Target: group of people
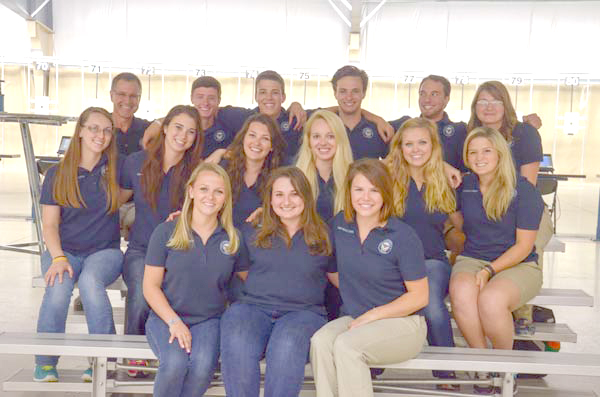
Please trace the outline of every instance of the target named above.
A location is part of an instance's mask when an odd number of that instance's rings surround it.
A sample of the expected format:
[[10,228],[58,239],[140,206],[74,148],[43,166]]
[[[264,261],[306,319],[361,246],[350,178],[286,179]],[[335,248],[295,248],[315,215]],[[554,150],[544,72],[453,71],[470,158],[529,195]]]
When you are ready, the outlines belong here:
[[[506,87],[495,80],[480,85],[473,99],[469,124],[451,122],[444,110],[450,96],[450,83],[444,77],[431,75],[422,80],[419,91],[420,118],[404,117],[390,124],[360,107],[369,81],[365,71],[345,65],[331,79],[338,106],[306,111],[296,102],[284,111],[285,84],[278,72],[266,71],[256,77],[256,109],[220,107],[221,87],[213,77],[199,77],[191,87],[192,106],[177,105],[162,119],[149,123],[133,117],[140,100],[141,84],[132,73],[117,74],[112,85],[113,114],[94,106],[81,113],[66,156],[45,175],[41,196],[43,233],[47,250],[42,256],[42,269],[47,285],[38,320],[38,332],[63,332],[74,284],[78,283],[90,334],[115,333],[112,309],[105,288],[122,274],[127,286],[125,334],[145,334],[160,363],[153,390],[156,396],[201,396],[209,386],[219,360],[228,397],[260,395],[260,359],[265,358],[264,396],[297,396],[303,384],[305,363],[310,359],[319,396],[372,396],[371,367],[407,360],[417,355],[425,342],[437,346],[454,346],[450,315],[443,301],[449,292],[454,318],[470,347],[486,348],[488,338],[494,348],[512,349],[513,312],[535,296],[543,283],[540,253],[551,234],[542,199],[535,186],[542,150],[540,135],[534,126],[518,121]],[[129,202],[136,210],[124,256],[120,248],[119,208]],[[35,381],[58,381],[57,357],[36,356]],[[448,381],[438,387],[456,391],[453,371],[434,371],[434,375]],[[477,386],[480,393],[494,393],[493,387]],[[88,368],[83,379],[92,379]],[[528,122],[539,123],[534,114]]]

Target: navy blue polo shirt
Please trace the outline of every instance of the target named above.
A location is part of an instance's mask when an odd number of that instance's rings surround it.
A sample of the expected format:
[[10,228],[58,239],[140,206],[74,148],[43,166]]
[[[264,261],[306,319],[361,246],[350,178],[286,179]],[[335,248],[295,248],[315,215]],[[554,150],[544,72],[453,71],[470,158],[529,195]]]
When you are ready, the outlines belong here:
[[512,134],[512,138],[510,145],[515,165],[517,172],[520,172],[520,166],[536,162],[541,162],[543,158],[543,154],[541,137],[536,128],[526,123],[519,122],[513,129]]
[[212,318],[218,317],[224,312],[227,300],[226,293],[226,287],[234,273],[247,270],[243,265],[248,261],[243,259],[247,254],[242,243],[237,252],[231,255],[226,250],[229,243],[229,238],[225,230],[219,225],[204,245],[200,237],[192,230],[194,246],[187,250],[178,250],[166,247],[177,222],[166,222],[158,225],[152,234],[146,255],[146,264],[151,266],[164,267],[165,271],[161,287],[171,307],[187,325],[193,325]]
[[206,158],[217,149],[226,148],[231,144],[238,130],[231,129],[224,121],[219,109],[212,126],[204,131],[204,144],[202,158]]
[[333,273],[337,271],[335,261],[329,256],[311,255],[304,239],[304,234],[301,229],[292,238],[290,249],[279,235],[272,238],[272,245],[270,249],[260,248],[255,245],[256,229],[250,224],[244,224],[240,229],[243,239],[248,251],[248,264],[243,265],[249,268],[248,278],[245,282],[244,293],[240,300],[244,303],[250,303],[267,309],[285,311],[310,310],[324,316],[326,312],[324,306],[325,289],[328,281],[325,273]]
[[[258,177],[257,180],[252,186],[248,187],[242,179],[242,184],[238,198],[233,197],[233,222],[236,227],[240,227],[251,214],[258,208],[262,206],[262,199],[259,193],[258,184]],[[218,164],[226,170],[228,166],[228,160],[223,160]]]
[[[288,165],[293,163],[301,143],[302,135],[302,130],[296,131],[294,129],[297,120],[294,118],[291,124],[289,122],[289,113],[282,107],[276,123],[279,127],[287,146],[285,152],[283,165]],[[259,113],[259,108],[249,109],[228,106],[218,110],[222,115],[225,125],[237,132],[242,128],[244,122],[251,114]]]
[[408,193],[405,202],[405,212],[401,220],[405,222],[413,228],[419,237],[423,245],[424,253],[426,259],[435,259],[447,261],[447,257],[445,253],[445,244],[443,231],[445,222],[448,218],[448,214],[438,211],[431,213],[427,211],[424,196],[426,186],[423,184],[420,192],[414,180],[411,177]]
[[128,247],[146,251],[147,246],[152,233],[156,226],[165,221],[169,214],[179,209],[175,206],[171,206],[170,199],[170,187],[173,171],[175,167],[171,167],[167,174],[163,178],[158,198],[156,211],[152,209],[149,202],[146,201],[141,183],[141,171],[143,163],[147,155],[147,151],[139,151],[127,157],[121,175],[120,184],[123,189],[133,190],[133,198],[136,212],[135,219],[130,231],[129,243]]
[[396,217],[390,217],[385,226],[371,230],[365,241],[361,244],[356,223],[347,223],[344,219],[344,215],[342,211],[332,220],[332,232],[340,282],[340,292],[343,303],[342,312],[355,318],[371,309],[391,302],[401,296],[406,292],[404,281],[415,281],[426,277],[423,247],[419,238],[411,227]]
[[361,120],[352,130],[346,127],[353,155],[355,161],[365,157],[372,158],[383,158],[387,156],[389,148],[388,144],[383,141],[378,132],[376,125],[362,117]]
[[[454,122],[450,120],[446,112],[444,112],[443,118],[437,122],[438,133],[443,150],[444,159],[446,162],[462,172],[469,172],[463,161],[463,153],[462,153],[467,134],[467,125],[463,122]],[[405,121],[409,120],[411,116],[405,116],[397,120],[391,121],[389,122],[394,128],[397,131]]]
[[116,129],[117,143],[118,150],[120,155],[126,156],[139,151],[143,149],[142,144],[142,139],[145,131],[150,123],[148,120],[141,119],[134,116],[131,125],[127,131],[121,131],[120,129]]
[[[107,157],[103,156],[95,167],[91,171],[78,167],[78,181],[80,192],[85,203],[79,208],[60,206],[60,215],[59,234],[63,251],[76,255],[87,256],[97,251],[109,248],[119,248],[120,241],[119,218],[119,212],[109,213],[107,209],[107,197],[103,177],[107,171]],[[47,172],[43,182],[40,200],[40,204],[58,206],[53,197],[53,190],[57,166],[53,166]]]
[[332,174],[326,183],[322,178],[317,171],[317,175],[319,186],[319,193],[317,198],[316,205],[317,212],[326,223],[333,217],[334,213],[334,201],[335,193],[334,195],[335,188],[333,175]]
[[[493,262],[516,243],[516,229],[533,230],[538,230],[543,210],[543,203],[539,192],[523,177],[518,176],[515,195],[505,215],[498,221],[494,221],[487,218],[483,205],[483,198],[479,188],[479,178],[474,174],[466,174],[457,192],[459,208],[462,213],[464,220],[463,228],[466,239],[462,255]],[[537,255],[533,246],[532,252],[522,262],[537,261]]]

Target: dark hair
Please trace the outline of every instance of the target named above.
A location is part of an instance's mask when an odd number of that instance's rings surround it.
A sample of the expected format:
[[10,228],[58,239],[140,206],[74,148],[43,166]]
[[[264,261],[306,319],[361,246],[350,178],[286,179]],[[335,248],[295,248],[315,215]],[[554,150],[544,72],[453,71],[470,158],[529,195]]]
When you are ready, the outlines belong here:
[[262,170],[257,179],[256,183],[258,187],[259,195],[262,195],[267,179],[272,170],[276,169],[282,164],[285,151],[287,144],[280,131],[279,127],[271,117],[260,113],[256,113],[246,119],[244,124],[227,149],[231,152],[230,159],[227,164],[226,170],[231,180],[233,201],[235,202],[239,197],[244,180],[244,176],[246,169],[246,157],[243,142],[251,123],[257,122],[266,126],[270,134],[272,150],[267,156],[264,161]]
[[274,183],[281,178],[288,178],[298,195],[303,199],[304,209],[301,216],[301,227],[304,233],[304,239],[312,255],[331,255],[332,249],[326,224],[317,213],[315,200],[308,180],[304,174],[299,168],[293,166],[279,167],[271,172],[262,195],[263,205],[262,215],[255,219],[254,224],[257,228],[260,223],[255,242],[256,246],[263,248],[272,248],[272,236],[278,235],[285,241],[288,247],[291,245],[291,239],[279,217],[275,213],[271,204]]
[[337,88],[337,83],[341,78],[346,77],[359,77],[362,81],[363,88],[363,92],[367,92],[368,82],[368,76],[366,72],[354,66],[346,65],[336,71],[331,81],[334,92]]
[[217,91],[219,100],[221,96],[221,85],[218,80],[211,76],[203,76],[198,78],[194,81],[192,85],[190,94],[192,95],[195,89],[200,88],[198,87],[215,88]]
[[142,85],[140,80],[135,74],[128,72],[124,72],[117,74],[113,79],[111,85],[111,91],[115,91],[118,81],[122,80],[130,82],[134,82],[138,85],[140,93],[141,94],[142,89]]
[[386,221],[391,216],[395,214],[394,209],[393,180],[389,171],[388,167],[379,160],[371,158],[363,158],[351,164],[347,173],[345,183],[345,196],[344,217],[347,223],[354,220],[356,213],[352,205],[351,190],[352,182],[357,175],[361,174],[367,178],[379,191],[383,200],[383,205],[380,211],[379,221]]
[[171,122],[173,118],[183,113],[188,115],[194,120],[197,132],[192,146],[187,150],[179,163],[174,166],[174,171],[170,181],[169,192],[170,190],[170,204],[172,208],[180,208],[183,202],[185,190],[185,183],[189,178],[193,170],[200,163],[203,146],[204,134],[201,128],[200,121],[200,117],[198,111],[195,107],[187,105],[177,105],[171,109],[161,124],[159,136],[150,142],[146,150],[147,154],[141,169],[141,182],[143,194],[145,199],[153,210],[157,210],[160,192],[164,177],[164,173],[163,169],[165,148],[165,137],[164,130]]
[[267,70],[262,72],[257,76],[255,82],[258,87],[258,83],[262,80],[271,80],[276,82],[280,84],[282,93],[283,94],[285,95],[285,84],[284,80],[280,74],[275,71],[271,70]]
[[448,79],[442,76],[436,75],[428,75],[427,77],[423,78],[423,79],[420,84],[419,89],[420,89],[423,84],[426,80],[430,80],[441,83],[443,87],[445,97],[449,97],[451,92],[451,84]]

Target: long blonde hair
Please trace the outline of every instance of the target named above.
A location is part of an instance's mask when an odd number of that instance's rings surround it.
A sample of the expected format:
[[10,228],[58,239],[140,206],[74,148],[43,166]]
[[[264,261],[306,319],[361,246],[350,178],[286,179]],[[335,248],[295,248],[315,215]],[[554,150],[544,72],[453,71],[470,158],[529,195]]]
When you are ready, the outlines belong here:
[[500,132],[492,128],[486,127],[478,127],[469,133],[466,139],[463,150],[463,156],[464,162],[467,167],[472,168],[468,160],[468,149],[469,145],[473,139],[481,137],[487,139],[498,154],[498,163],[494,171],[492,182],[483,195],[483,206],[489,220],[498,221],[506,213],[514,197],[516,185],[516,173],[512,158],[511,151],[507,142]]
[[405,131],[415,128],[422,128],[428,131],[432,147],[431,156],[423,167],[423,173],[425,181],[425,191],[424,198],[427,212],[431,213],[438,211],[445,213],[453,213],[456,209],[456,202],[455,195],[447,180],[444,172],[443,157],[443,152],[438,133],[437,126],[430,120],[423,118],[413,118],[408,120],[403,124],[395,135],[390,145],[390,152],[384,161],[388,166],[393,179],[394,201],[395,214],[401,217],[405,214],[407,197],[411,179],[409,165],[403,155],[402,146]]
[[215,173],[222,178],[225,188],[225,201],[223,207],[218,213],[218,217],[221,225],[228,235],[229,241],[228,251],[230,255],[238,251],[240,243],[239,236],[233,224],[232,207],[233,209],[231,184],[228,176],[224,169],[216,164],[202,162],[193,170],[187,183],[184,190],[185,197],[181,213],[175,227],[170,239],[167,243],[167,247],[179,250],[187,250],[193,247],[193,238],[191,229],[193,210],[193,200],[190,195],[189,191],[200,173],[206,171]]
[[106,192],[107,202],[107,211],[113,213],[118,210],[119,206],[118,200],[119,190],[117,179],[117,159],[116,136],[111,115],[105,109],[97,107],[89,107],[82,112],[78,119],[73,136],[64,157],[60,161],[57,167],[53,188],[53,199],[59,206],[76,208],[87,207],[80,190],[78,180],[78,169],[81,158],[81,131],[91,114],[96,113],[102,115],[110,121],[113,132],[111,136],[110,144],[104,150],[102,154],[107,156],[108,159],[106,171],[102,176],[103,186]]
[[318,173],[314,156],[310,146],[310,136],[312,127],[315,121],[321,119],[325,121],[335,136],[337,148],[333,158],[332,171],[332,175],[335,187],[333,208],[335,214],[342,210],[344,205],[344,182],[346,174],[350,165],[353,161],[353,157],[351,147],[345,127],[341,119],[335,113],[323,109],[314,112],[307,122],[304,128],[302,143],[299,149],[296,165],[306,176],[310,185],[314,199],[317,200],[319,193]]

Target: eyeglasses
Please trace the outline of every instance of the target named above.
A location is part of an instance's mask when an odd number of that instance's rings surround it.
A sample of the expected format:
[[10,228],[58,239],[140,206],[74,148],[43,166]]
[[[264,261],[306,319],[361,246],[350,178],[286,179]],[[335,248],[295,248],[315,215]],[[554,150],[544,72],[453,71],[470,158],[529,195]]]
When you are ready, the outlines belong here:
[[120,99],[128,99],[132,101],[139,101],[139,100],[141,96],[140,94],[129,95],[125,93],[121,92],[112,91],[115,95],[117,97]]
[[97,134],[101,132],[105,135],[112,135],[113,131],[113,128],[109,128],[109,127],[102,129],[97,125],[83,125],[84,129],[85,128],[93,134]]
[[487,107],[487,106],[491,105],[494,107],[504,106],[503,105],[503,101],[499,100],[489,100],[481,99],[476,102],[476,105],[483,107]]

